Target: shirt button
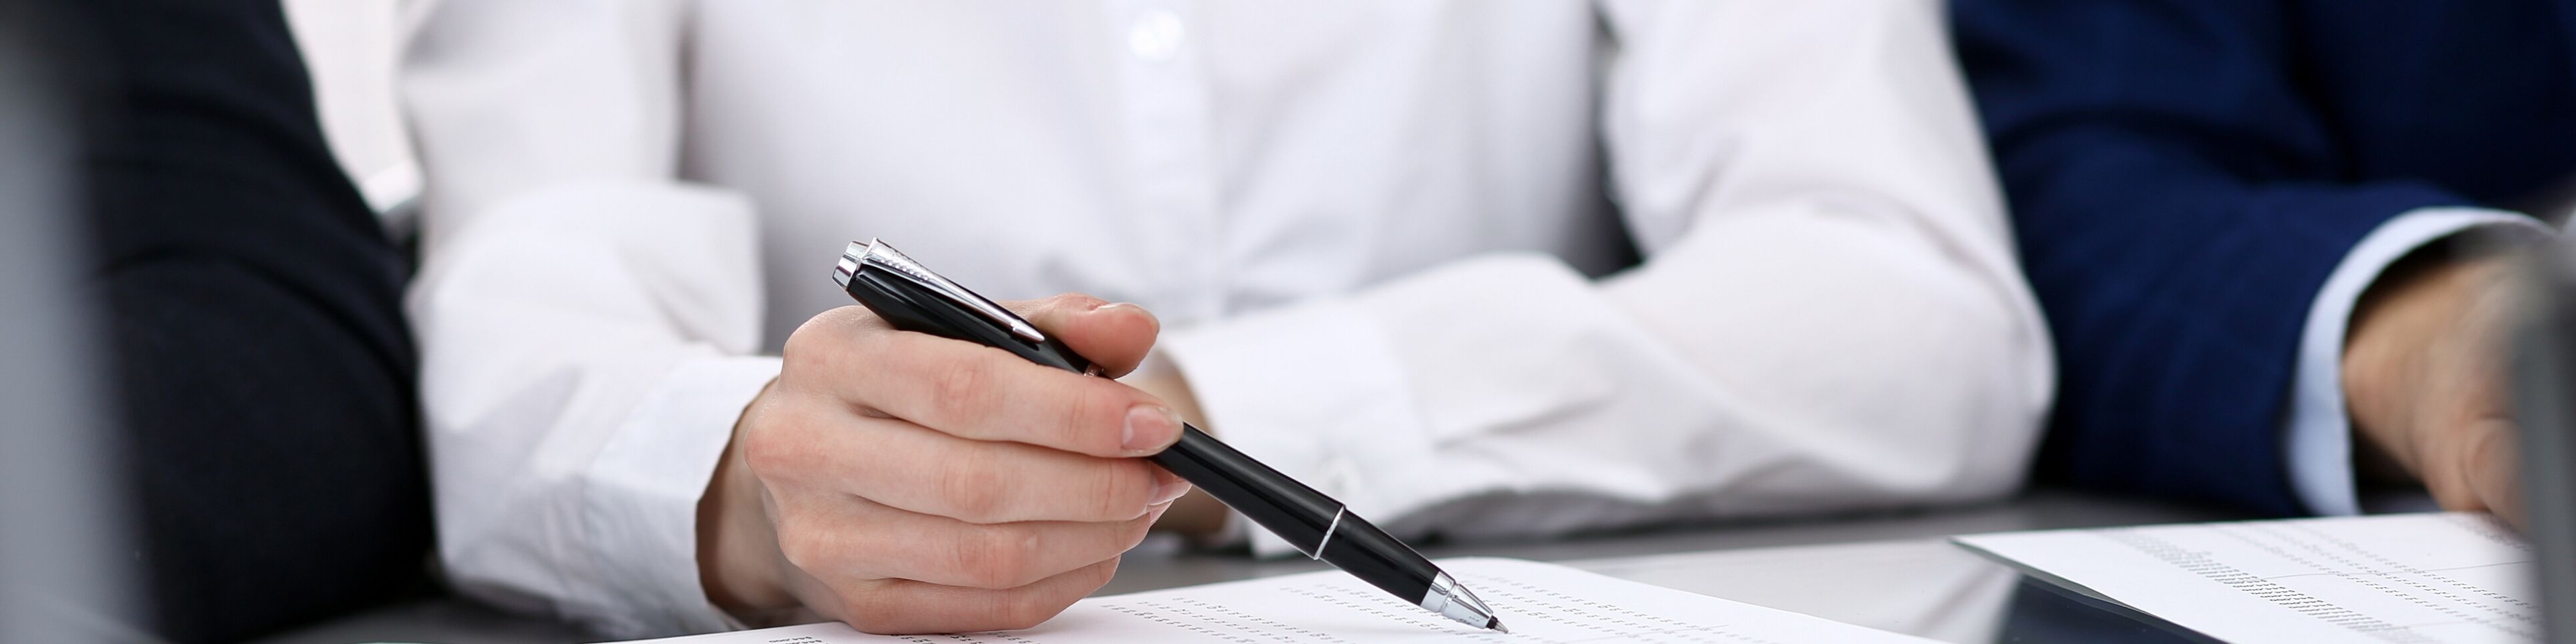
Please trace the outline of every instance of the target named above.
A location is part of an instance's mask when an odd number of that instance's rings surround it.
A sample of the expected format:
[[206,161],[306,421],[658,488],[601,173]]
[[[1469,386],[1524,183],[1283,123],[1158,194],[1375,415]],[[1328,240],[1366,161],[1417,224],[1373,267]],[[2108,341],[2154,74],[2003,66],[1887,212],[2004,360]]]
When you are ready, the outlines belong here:
[[1148,61],[1168,60],[1178,51],[1185,34],[1184,24],[1180,17],[1167,9],[1155,9],[1143,13],[1132,23],[1128,36],[1128,43],[1134,55]]

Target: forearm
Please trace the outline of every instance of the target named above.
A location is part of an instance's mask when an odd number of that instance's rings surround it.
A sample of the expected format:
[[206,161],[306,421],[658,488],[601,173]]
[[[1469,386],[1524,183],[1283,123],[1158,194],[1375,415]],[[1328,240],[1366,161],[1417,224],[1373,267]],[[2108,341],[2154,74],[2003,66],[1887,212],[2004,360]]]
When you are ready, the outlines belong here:
[[[1931,257],[1829,234],[1801,240],[1771,235],[1716,235],[1733,243],[1680,252],[1703,259],[1598,286],[1545,259],[1518,257],[1473,260],[1375,289],[1350,301],[1318,303],[1220,327],[1176,332],[1166,344],[1229,441],[1399,532],[1530,536],[1677,520],[1886,507],[1992,497],[2016,483],[2046,396],[2045,351],[2032,320],[2019,318],[1956,271],[1911,263]],[[1292,322],[1318,316],[1356,318],[1382,341],[1371,342]],[[1339,348],[1332,361],[1300,357],[1325,344]],[[1317,369],[1272,369],[1301,358]],[[1856,358],[1817,362],[1817,354]],[[1777,275],[1816,276],[1784,283]]]
[[2021,285],[1963,92],[1940,50],[1937,8],[1907,3],[1619,2],[1602,6],[1618,47],[1600,109],[1622,222],[1647,258],[1643,267],[1595,282],[1552,257],[1501,254],[1456,262],[1356,292],[1168,334],[1164,344],[1226,440],[1395,530],[1532,535],[1670,520],[1915,504],[1995,496],[2014,485],[2048,395],[2048,353],[2035,308]]
[[[619,635],[673,634],[725,627],[698,583],[695,511],[742,408],[778,371],[777,360],[756,356],[758,305],[747,205],[726,194],[649,183],[594,183],[531,194],[496,206],[424,247],[426,261],[411,302],[424,356],[423,389],[436,484],[442,557],[461,591],[521,609],[552,612]],[[655,267],[631,270],[633,257],[661,258]]]

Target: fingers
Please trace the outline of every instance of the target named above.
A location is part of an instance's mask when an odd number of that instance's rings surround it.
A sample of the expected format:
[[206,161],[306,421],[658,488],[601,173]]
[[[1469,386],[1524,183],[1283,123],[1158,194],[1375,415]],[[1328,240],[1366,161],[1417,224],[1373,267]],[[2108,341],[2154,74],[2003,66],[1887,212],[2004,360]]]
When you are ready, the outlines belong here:
[[1002,590],[947,586],[909,580],[890,580],[864,593],[854,593],[837,608],[838,617],[858,630],[880,634],[941,633],[1023,629],[1036,626],[1108,582],[1114,574],[1119,560],[1112,558],[1019,587]]
[[825,580],[905,579],[939,585],[989,589],[1018,588],[1117,556],[1141,542],[1165,505],[1136,518],[1114,522],[1033,522],[977,524],[910,512],[868,502],[816,497],[789,501],[778,531],[782,554],[803,573]]
[[880,335],[864,349],[866,368],[850,371],[841,395],[879,412],[966,439],[1011,441],[1102,457],[1137,456],[1155,453],[1178,439],[1180,421],[1168,407],[1148,394],[1106,378],[1090,377],[1032,363],[996,349],[920,334],[900,333]]
[[2514,445],[2514,426],[2510,420],[2500,417],[2481,417],[2434,429],[2428,436],[2425,450],[2429,457],[2421,476],[2426,489],[2443,509],[2457,511],[2488,511],[2519,527],[2524,526],[2523,497],[2518,476],[2519,464]]
[[1135,369],[1148,354],[1159,332],[1159,320],[1149,312],[1135,304],[1111,303],[1087,295],[1065,294],[1045,299],[1011,303],[1010,308],[1102,369],[1109,378],[1121,377]]
[[[1094,378],[1032,363],[998,349],[917,333],[896,332],[861,307],[845,307],[817,316],[789,338],[781,385],[823,392],[876,414],[901,418],[960,437],[979,440],[1012,441],[1096,456],[1140,456],[1158,452],[1179,438],[1180,420],[1170,407],[1153,396],[1106,378]],[[1131,306],[1093,306],[1097,298],[1062,296],[1024,305],[1031,313],[1067,332],[1070,345],[1090,345],[1106,367],[1120,373],[1133,368],[1150,345],[1157,325],[1150,314]]]
[[2520,464],[2516,450],[2514,427],[2507,421],[2492,419],[2478,423],[2471,428],[2467,447],[2469,486],[2484,507],[2518,528],[2527,529],[2523,490],[2518,474]]
[[778,468],[784,477],[814,476],[813,483],[904,510],[985,524],[1027,521],[1123,521],[1143,515],[1151,507],[1172,501],[1190,488],[1182,479],[1141,459],[1095,457],[1022,444],[968,440],[895,419],[863,419],[840,431],[815,432],[812,443],[770,457],[773,465],[781,458],[802,461]]

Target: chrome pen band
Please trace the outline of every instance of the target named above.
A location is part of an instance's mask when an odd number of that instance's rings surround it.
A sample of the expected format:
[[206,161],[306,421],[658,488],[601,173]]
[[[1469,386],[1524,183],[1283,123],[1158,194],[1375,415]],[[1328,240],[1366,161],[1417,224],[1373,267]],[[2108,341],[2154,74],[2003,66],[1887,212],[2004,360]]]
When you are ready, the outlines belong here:
[[1347,506],[1342,506],[1337,509],[1317,543],[1311,550],[1304,552],[1310,559],[1319,560],[1322,553],[1331,540],[1347,511]]

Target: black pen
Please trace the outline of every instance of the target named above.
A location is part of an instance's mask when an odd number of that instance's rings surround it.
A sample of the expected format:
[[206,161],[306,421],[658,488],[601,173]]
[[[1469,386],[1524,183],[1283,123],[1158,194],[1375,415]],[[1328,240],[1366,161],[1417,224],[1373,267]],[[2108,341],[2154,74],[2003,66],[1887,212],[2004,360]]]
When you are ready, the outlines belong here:
[[[1346,510],[1343,504],[1259,462],[1185,423],[1177,444],[1149,458],[1279,536],[1311,558],[1322,560],[1409,602],[1469,626],[1507,632],[1488,606],[1444,571],[1405,544]],[[1095,376],[1102,375],[1098,367],[1017,315],[931,271],[878,240],[848,245],[835,268],[833,277],[849,295],[899,329],[969,341],[1000,348],[1037,363]]]

